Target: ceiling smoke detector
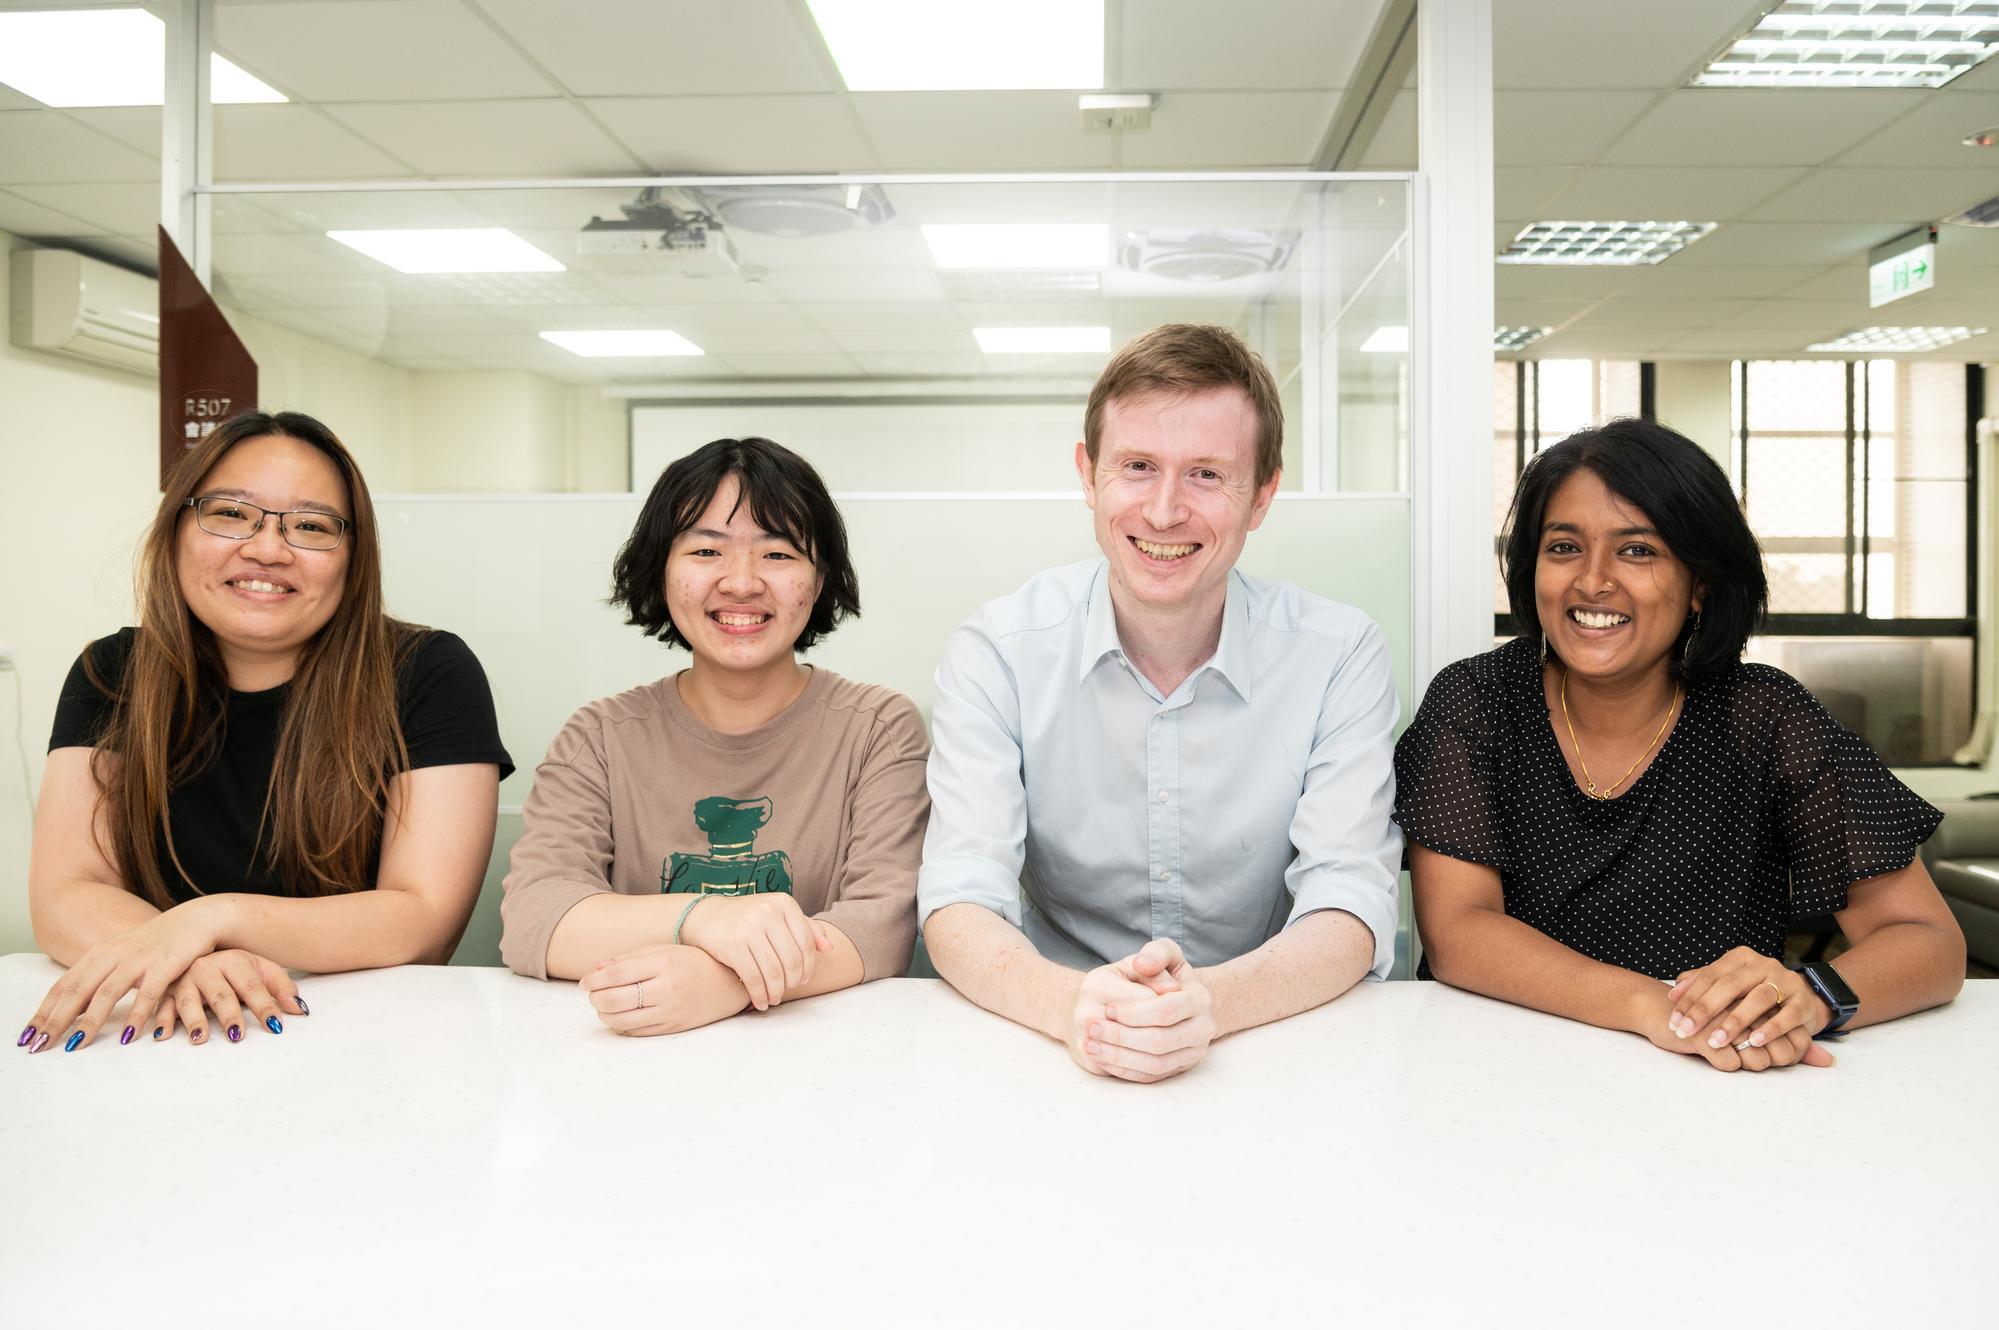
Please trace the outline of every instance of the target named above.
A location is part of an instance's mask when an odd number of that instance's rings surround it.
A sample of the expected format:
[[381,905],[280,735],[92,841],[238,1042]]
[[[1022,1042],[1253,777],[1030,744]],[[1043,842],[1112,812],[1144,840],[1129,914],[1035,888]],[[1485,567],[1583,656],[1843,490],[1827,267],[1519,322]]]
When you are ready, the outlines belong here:
[[1131,271],[1190,283],[1211,284],[1267,274],[1285,266],[1297,244],[1297,231],[1267,232],[1248,230],[1153,230],[1126,232],[1118,249],[1118,264]]
[[878,226],[894,221],[896,213],[879,185],[804,184],[800,185],[757,185],[708,187],[701,191],[703,202],[719,223],[739,231],[782,237],[799,237],[832,234],[856,228]]

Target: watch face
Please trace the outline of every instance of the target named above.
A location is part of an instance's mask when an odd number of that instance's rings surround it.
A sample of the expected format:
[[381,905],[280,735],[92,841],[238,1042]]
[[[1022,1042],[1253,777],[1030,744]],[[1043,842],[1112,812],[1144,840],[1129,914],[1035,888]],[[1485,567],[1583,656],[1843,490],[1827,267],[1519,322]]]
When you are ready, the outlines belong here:
[[1858,1007],[1858,997],[1829,964],[1817,963],[1806,967],[1811,977],[1823,986],[1823,993],[1837,1009],[1848,1010]]

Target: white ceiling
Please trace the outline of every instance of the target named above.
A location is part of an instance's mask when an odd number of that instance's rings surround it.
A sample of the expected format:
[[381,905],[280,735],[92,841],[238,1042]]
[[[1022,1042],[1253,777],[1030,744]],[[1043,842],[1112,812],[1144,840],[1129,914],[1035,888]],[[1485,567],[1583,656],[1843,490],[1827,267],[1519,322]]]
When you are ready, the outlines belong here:
[[[1376,0],[1107,0],[1107,90],[1158,93],[1153,128],[1123,135],[1085,132],[1070,93],[846,93],[802,0],[218,0],[218,48],[294,101],[216,109],[216,178],[244,181],[719,173],[1295,168],[1311,165],[1376,17]],[[1533,219],[1681,218],[1721,222],[1716,233],[1655,268],[1496,270],[1499,322],[1555,328],[1531,353],[1696,357],[1781,354],[1869,322],[1999,324],[1999,231],[1944,228],[1935,292],[1869,312],[1863,271],[1868,247],[1999,193],[1999,151],[1960,147],[1966,132],[1999,123],[1999,61],[1934,92],[1687,89],[1692,73],[1766,6],[1759,0],[1495,0],[1495,248]],[[428,280],[421,297],[315,233],[337,225],[511,225],[554,246],[572,242],[581,215],[614,213],[626,190],[592,196],[358,195],[219,200],[218,269],[232,298],[263,316],[411,366],[510,364],[574,376],[589,368],[532,338],[549,314],[637,322],[665,311],[717,354],[693,374],[976,373],[973,317],[1081,322],[1074,300],[975,302],[945,284],[906,232],[847,235],[837,250],[739,235],[744,257],[772,268],[768,282],[732,288],[599,269],[518,280],[496,309],[500,285]],[[39,239],[76,239],[135,263],[149,263],[158,199],[159,112],[141,107],[52,111],[0,87],[0,228]],[[1211,226],[1292,217],[1297,198],[1238,197],[1215,187],[1157,197],[1126,187],[1021,193],[1013,207],[1041,221],[1080,207]],[[1415,166],[1414,97],[1403,89],[1361,165],[1388,170]],[[997,195],[896,191],[904,220],[993,219]],[[1097,307],[1121,327],[1158,317],[1157,293],[1119,292],[1110,278]],[[1215,317],[1235,316],[1254,291],[1206,295]],[[1999,331],[1946,355],[1999,357]]]

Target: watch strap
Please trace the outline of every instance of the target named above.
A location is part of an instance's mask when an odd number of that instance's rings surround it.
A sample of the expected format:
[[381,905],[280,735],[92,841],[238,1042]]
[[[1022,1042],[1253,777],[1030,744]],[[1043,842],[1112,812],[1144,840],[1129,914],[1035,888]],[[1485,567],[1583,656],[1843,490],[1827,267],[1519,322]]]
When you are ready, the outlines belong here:
[[1842,1002],[1820,972],[1823,966],[1820,961],[1801,966],[1799,972],[1815,994],[1825,1003],[1832,1014],[1828,1024],[1818,1033],[1822,1036],[1838,1033],[1858,1011],[1858,1001]]

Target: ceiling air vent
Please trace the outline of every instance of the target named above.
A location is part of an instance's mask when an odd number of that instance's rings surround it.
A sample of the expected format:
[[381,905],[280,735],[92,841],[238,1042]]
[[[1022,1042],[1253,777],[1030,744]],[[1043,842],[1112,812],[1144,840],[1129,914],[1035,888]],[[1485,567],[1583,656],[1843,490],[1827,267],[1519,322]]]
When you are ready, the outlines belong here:
[[884,224],[895,220],[895,212],[883,190],[878,185],[804,184],[705,187],[700,194],[711,214],[726,227],[755,234],[789,237],[815,236]]
[[1283,268],[1296,246],[1299,233],[1244,230],[1152,230],[1125,233],[1117,255],[1120,266],[1133,271],[1185,282],[1208,284],[1258,276]]
[[1943,219],[1946,224],[1986,228],[1999,227],[1999,197],[1994,197],[1972,206],[1956,215]]

